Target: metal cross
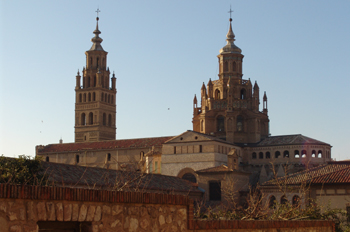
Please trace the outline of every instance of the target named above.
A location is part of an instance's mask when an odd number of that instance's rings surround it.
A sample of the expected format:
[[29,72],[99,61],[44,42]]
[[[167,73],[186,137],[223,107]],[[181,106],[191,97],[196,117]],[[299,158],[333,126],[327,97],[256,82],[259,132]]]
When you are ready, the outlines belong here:
[[98,16],[100,11],[99,8],[94,12],[97,12],[97,18]]
[[231,4],[230,7],[230,11],[227,13],[230,13],[230,19],[231,17],[232,19],[231,14],[233,11],[231,9]]

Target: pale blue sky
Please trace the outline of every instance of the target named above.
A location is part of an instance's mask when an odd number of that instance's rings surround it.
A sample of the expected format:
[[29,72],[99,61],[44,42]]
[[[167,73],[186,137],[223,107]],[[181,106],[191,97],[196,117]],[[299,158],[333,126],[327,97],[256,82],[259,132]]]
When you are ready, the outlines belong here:
[[109,52],[107,61],[111,71],[115,71],[117,79],[117,139],[178,135],[192,127],[192,101],[195,94],[199,95],[202,82],[217,79],[218,67],[216,55],[225,44],[225,37],[228,30],[229,6],[233,9],[233,29],[236,36],[236,45],[240,47],[244,56],[243,71],[245,79],[257,80],[261,94],[267,92],[271,135],[302,134],[329,143],[333,146],[331,155],[338,160],[349,159],[350,124],[348,119],[350,114],[350,0],[329,1],[315,0],[301,1],[258,0],[238,1],[202,1],[198,0],[184,1],[100,1],[89,1],[1,1],[0,56],[0,154],[15,156],[22,154],[35,156],[35,145],[57,143],[62,136],[64,142],[74,142],[75,75],[85,64],[85,51],[90,48],[95,26],[96,8],[100,8],[100,26],[103,48]]

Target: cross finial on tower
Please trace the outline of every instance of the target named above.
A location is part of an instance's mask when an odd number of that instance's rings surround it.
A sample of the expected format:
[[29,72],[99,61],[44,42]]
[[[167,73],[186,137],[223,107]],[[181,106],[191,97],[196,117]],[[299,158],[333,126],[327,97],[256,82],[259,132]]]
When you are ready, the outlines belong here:
[[231,4],[230,7],[230,11],[227,12],[230,13],[230,21],[232,21],[232,19],[231,15],[233,11],[231,9]]
[[98,18],[100,10],[99,9],[98,7],[96,11],[95,11],[97,14],[97,18]]

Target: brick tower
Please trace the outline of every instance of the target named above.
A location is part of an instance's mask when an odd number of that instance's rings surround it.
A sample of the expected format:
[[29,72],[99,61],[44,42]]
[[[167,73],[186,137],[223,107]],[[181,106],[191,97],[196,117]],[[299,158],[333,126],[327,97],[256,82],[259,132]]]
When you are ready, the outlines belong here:
[[206,87],[204,82],[201,89],[201,106],[197,108],[197,99],[195,95],[194,101],[193,130],[202,133],[213,135],[232,143],[255,143],[268,136],[269,132],[269,121],[267,113],[267,98],[265,93],[263,100],[263,111],[259,112],[259,88],[256,82],[253,87],[250,79],[246,80],[242,79],[243,75],[242,70],[243,57],[241,49],[234,44],[235,36],[232,30],[232,20],[230,17],[230,26],[226,38],[227,44],[221,50],[218,56],[219,66],[219,80],[209,81]]
[[116,118],[116,79],[114,73],[111,79],[111,85],[110,82],[110,72],[107,66],[107,52],[101,47],[102,38],[99,37],[100,32],[98,26],[99,17],[97,17],[96,28],[93,32],[95,35],[91,40],[93,44],[90,50],[86,51],[86,69],[84,66],[82,73],[82,86],[81,83],[81,77],[79,71],[76,77],[76,85],[75,90],[76,94],[75,113],[75,142],[88,142],[108,140],[115,140],[116,136],[116,128],[115,124]]

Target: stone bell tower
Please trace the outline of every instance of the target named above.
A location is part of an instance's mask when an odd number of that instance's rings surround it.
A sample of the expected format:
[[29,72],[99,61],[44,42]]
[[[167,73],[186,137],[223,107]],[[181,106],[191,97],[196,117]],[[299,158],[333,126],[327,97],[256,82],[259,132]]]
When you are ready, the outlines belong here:
[[76,94],[75,113],[75,142],[88,142],[108,140],[115,140],[116,136],[116,79],[114,73],[110,82],[110,72],[107,66],[107,52],[102,48],[101,44],[103,40],[99,36],[100,32],[98,26],[99,17],[97,17],[96,28],[93,32],[96,35],[90,40],[93,42],[91,49],[85,52],[86,58],[86,67],[83,68],[81,77],[79,71],[78,72],[76,78],[76,85],[75,90]]
[[269,121],[267,113],[267,98],[265,93],[263,101],[264,103],[263,111],[259,111],[260,100],[259,99],[259,87],[255,81],[254,87],[249,79],[244,81],[242,70],[243,59],[242,50],[234,44],[235,38],[232,28],[232,20],[230,17],[230,26],[226,38],[227,43],[220,51],[218,56],[219,68],[218,80],[209,80],[207,86],[203,83],[201,90],[201,106],[197,108],[197,97],[195,96],[194,100],[193,130],[199,132],[212,135],[232,143],[241,143],[245,144],[258,142],[262,139],[267,137],[269,133],[268,128]]

